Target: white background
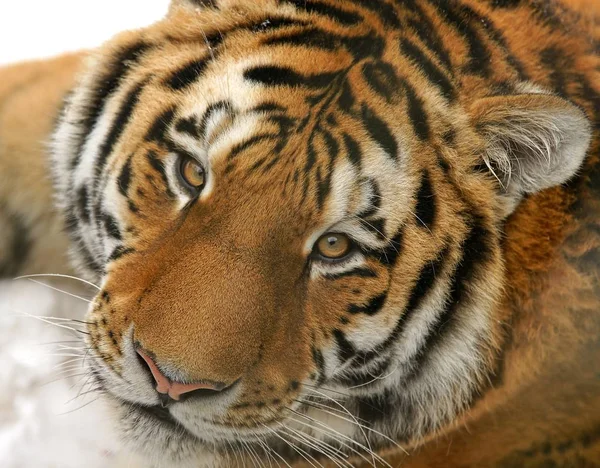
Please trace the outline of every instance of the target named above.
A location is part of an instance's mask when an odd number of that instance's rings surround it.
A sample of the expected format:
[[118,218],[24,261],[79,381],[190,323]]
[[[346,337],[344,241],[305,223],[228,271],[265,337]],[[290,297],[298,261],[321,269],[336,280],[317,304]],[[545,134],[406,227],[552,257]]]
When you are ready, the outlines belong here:
[[70,51],[98,46],[117,32],[147,25],[162,18],[167,11],[169,0],[104,0],[100,1],[84,0],[0,0],[0,65],[21,60],[47,57]]

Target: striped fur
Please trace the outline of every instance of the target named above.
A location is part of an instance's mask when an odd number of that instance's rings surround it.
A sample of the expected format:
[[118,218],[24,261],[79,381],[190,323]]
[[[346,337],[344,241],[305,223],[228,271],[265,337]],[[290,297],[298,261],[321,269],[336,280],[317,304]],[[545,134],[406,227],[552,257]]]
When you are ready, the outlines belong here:
[[[213,2],[175,1],[166,19],[147,29],[122,34],[91,55],[60,116],[52,141],[52,165],[60,206],[66,217],[75,267],[102,287],[88,314],[92,364],[97,380],[113,399],[123,433],[131,445],[165,466],[230,466],[233,448],[247,444],[259,453],[266,447],[291,463],[313,460],[342,464],[340,452],[367,463],[384,464],[378,456],[396,443],[410,449],[469,420],[507,373],[504,354],[511,345],[511,325],[522,304],[514,300],[513,291],[526,293],[535,281],[517,272],[535,268],[537,259],[527,250],[520,266],[510,256],[524,241],[519,233],[545,216],[544,209],[524,213],[529,203],[564,207],[551,229],[565,228],[556,235],[539,233],[547,244],[536,249],[552,260],[583,215],[574,212],[573,200],[588,200],[586,181],[597,168],[600,90],[599,35],[579,13],[560,4],[532,1],[418,0],[224,0]],[[223,395],[189,399],[164,410],[134,351],[139,346],[152,352],[166,376],[177,381],[216,381],[234,385]],[[353,239],[357,248],[344,262],[326,262],[311,254],[317,239],[326,232],[343,232]],[[190,194],[177,177],[179,159],[194,158],[205,167],[209,182],[199,195]]]

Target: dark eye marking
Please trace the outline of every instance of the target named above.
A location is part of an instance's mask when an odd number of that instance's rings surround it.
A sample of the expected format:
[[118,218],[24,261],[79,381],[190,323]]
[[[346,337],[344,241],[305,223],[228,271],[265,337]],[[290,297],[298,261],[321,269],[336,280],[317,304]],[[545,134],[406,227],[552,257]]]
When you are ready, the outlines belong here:
[[352,314],[357,314],[361,313],[370,316],[377,314],[381,310],[385,303],[387,298],[388,293],[386,290],[385,292],[372,298],[364,305],[359,305],[353,304],[348,307],[348,312]]
[[377,277],[377,273],[369,268],[363,267],[359,267],[354,269],[337,273],[328,273],[323,275],[323,277],[329,280],[336,280],[348,277],[373,278]]

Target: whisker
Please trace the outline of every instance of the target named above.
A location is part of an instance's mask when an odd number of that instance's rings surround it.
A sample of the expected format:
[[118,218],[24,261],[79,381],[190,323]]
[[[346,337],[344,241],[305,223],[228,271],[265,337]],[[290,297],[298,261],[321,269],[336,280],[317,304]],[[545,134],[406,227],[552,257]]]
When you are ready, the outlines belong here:
[[56,327],[87,335],[91,335],[88,332],[70,327],[60,323],[55,323],[43,317],[36,316],[23,312],[18,311],[12,308],[9,309],[21,316],[23,316],[36,319],[43,322]]
[[29,275],[23,275],[12,279],[15,280],[26,279],[38,277],[55,277],[69,279],[76,280],[91,286],[97,289],[97,290],[101,290],[101,288],[93,283],[90,282],[84,279],[68,275],[58,274],[33,274]]
[[[303,443],[320,453],[324,455],[336,465],[341,468],[347,465],[351,468],[353,467],[345,460],[340,460],[339,457],[341,455],[347,458],[347,455],[331,446],[331,445],[321,441],[309,434],[303,433],[285,425],[282,423],[278,423],[285,430],[293,432],[296,436],[295,439],[300,438],[299,442]],[[292,437],[294,435],[288,434]]]
[[[276,431],[264,424],[262,424],[266,429],[272,433],[286,444],[295,451],[314,468],[318,467],[312,463],[303,453],[307,453],[288,440],[283,437]],[[319,466],[323,467],[319,462]],[[311,458],[315,458],[308,456]]]
[[[344,406],[340,403],[323,393],[313,389],[312,392],[319,394],[325,398],[329,399],[337,405],[352,418],[352,419],[361,432],[369,449],[372,454],[373,452],[370,441],[365,432],[362,424],[360,424],[353,414]],[[373,462],[375,461],[373,457]]]
[[[290,464],[275,450],[268,447],[267,443],[265,441],[265,446],[267,446],[271,452],[273,454],[279,458],[288,468],[292,468]],[[279,463],[278,466],[280,466]]]
[[[374,452],[370,448],[346,435],[315,419],[307,415],[298,412],[290,408],[286,408],[287,410],[320,426],[326,430],[337,435],[343,439],[357,446],[389,468],[393,468],[383,458]],[[369,460],[361,453],[338,439],[337,441],[351,450],[366,461],[373,466],[376,466],[375,460]],[[318,431],[318,428],[305,424],[314,429]],[[299,423],[303,423],[301,421],[295,420]],[[327,434],[332,438],[331,434]]]
[[[343,440],[337,437],[338,432],[323,423],[321,423],[306,415],[303,415],[288,408],[289,410],[310,421],[313,421],[323,427],[317,427],[306,422],[291,417],[290,420],[296,423],[307,427],[314,431],[316,431],[333,440],[337,443],[346,448],[361,458],[367,463],[372,466],[376,466],[372,462],[361,453]],[[368,450],[366,447],[350,438],[339,433],[339,435],[362,448]]]
[[87,303],[91,303],[92,301],[84,298],[75,294],[71,293],[68,292],[39,281],[29,278],[26,279],[31,282],[42,286],[47,288],[67,295],[72,297],[83,301]]
[[[353,424],[379,436],[390,442],[408,455],[408,452],[394,440],[388,436],[364,424],[359,423],[358,421],[367,422],[358,418],[349,419],[341,415],[346,413],[327,406],[321,404],[322,408],[317,408],[317,409],[332,416],[336,417],[342,420]],[[304,404],[311,406],[308,402],[300,401]],[[343,414],[336,414],[330,411],[336,411]]]
[[73,410],[68,411],[63,413],[59,413],[58,416],[62,416],[70,414],[76,411],[78,411],[92,404],[97,401],[98,401],[99,397],[95,399]]

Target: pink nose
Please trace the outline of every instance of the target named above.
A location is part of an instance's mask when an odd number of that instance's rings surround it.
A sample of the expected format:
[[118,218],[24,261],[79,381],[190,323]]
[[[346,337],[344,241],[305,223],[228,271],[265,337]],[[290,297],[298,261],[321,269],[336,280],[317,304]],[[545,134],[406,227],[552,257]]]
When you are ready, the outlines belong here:
[[225,384],[217,383],[196,383],[188,384],[172,381],[162,373],[152,358],[142,350],[138,349],[137,351],[147,365],[156,383],[156,391],[162,396],[171,398],[172,400],[179,401],[182,395],[199,390],[204,390],[219,391],[223,390],[226,386]]

